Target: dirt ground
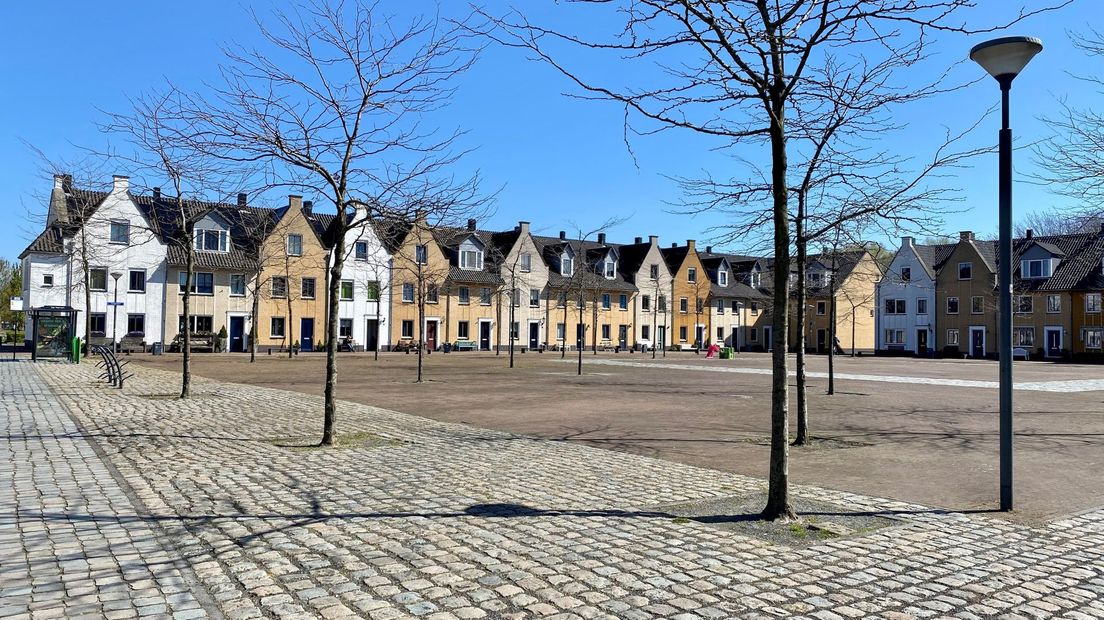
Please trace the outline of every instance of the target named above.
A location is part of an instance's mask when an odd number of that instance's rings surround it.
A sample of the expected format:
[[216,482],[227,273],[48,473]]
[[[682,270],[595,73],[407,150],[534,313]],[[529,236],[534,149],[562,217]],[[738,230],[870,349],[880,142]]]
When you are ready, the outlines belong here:
[[[639,362],[642,366],[585,365],[596,356],[584,355],[584,375],[576,376],[572,355],[562,361],[558,353],[516,355],[516,368],[509,370],[507,354],[463,353],[429,355],[425,361],[425,383],[414,384],[416,355],[384,354],[375,362],[370,354],[343,354],[339,363],[339,398],[432,418],[630,452],[764,478],[767,474],[770,376],[708,371],[709,367],[768,369],[770,360],[766,354],[742,354],[735,360],[706,360],[691,353],[671,353],[655,362],[703,367],[699,369],[652,368],[650,356],[600,353],[597,358]],[[810,379],[810,423],[818,443],[791,451],[790,475],[793,482],[910,501],[957,510],[989,510],[997,504],[998,398],[997,389],[857,380],[837,380],[837,394],[826,396],[827,379]],[[1061,392],[1016,391],[1016,518],[1035,521],[1104,505],[1104,391]],[[323,355],[260,356],[254,365],[243,355],[196,354],[193,369],[196,375],[321,395],[324,377]],[[838,373],[997,381],[996,362],[859,357],[837,359]],[[1016,362],[1016,381],[1104,380],[1104,367]],[[165,369],[179,368],[180,356],[131,356],[134,361]],[[826,371],[826,358],[813,356],[809,371]]]

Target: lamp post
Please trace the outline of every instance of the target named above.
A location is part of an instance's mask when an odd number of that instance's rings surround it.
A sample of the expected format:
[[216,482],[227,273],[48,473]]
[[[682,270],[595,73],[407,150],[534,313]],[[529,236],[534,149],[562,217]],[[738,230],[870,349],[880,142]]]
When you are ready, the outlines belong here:
[[120,303],[118,300],[118,283],[123,273],[115,271],[110,274],[114,281],[114,298],[112,304],[113,325],[112,330],[112,349],[114,353],[118,353],[117,322],[117,313]]
[[999,135],[999,226],[998,277],[999,309],[998,322],[1000,377],[999,386],[1000,418],[999,422],[1000,448],[999,462],[1000,480],[999,510],[1010,511],[1013,507],[1013,379],[1012,344],[1012,137],[1009,120],[1009,94],[1012,82],[1032,58],[1042,50],[1042,42],[1037,38],[1017,36],[996,39],[975,45],[968,55],[999,82],[1002,99],[1002,125]]

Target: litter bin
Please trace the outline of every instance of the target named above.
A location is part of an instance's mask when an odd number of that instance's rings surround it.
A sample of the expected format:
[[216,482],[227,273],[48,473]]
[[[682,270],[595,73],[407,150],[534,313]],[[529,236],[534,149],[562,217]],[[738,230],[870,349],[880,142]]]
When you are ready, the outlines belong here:
[[163,354],[163,342],[156,342],[152,344],[151,355],[158,355],[158,356]]
[[452,350],[452,343],[446,342],[443,346],[443,352],[446,353],[450,353]]
[[720,359],[733,359],[734,351],[732,347],[722,347],[720,354]]

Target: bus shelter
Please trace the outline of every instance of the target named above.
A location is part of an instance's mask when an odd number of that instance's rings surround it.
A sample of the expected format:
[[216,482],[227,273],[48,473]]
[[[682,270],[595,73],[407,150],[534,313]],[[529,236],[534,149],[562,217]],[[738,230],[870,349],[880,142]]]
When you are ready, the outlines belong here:
[[32,321],[32,360],[41,359],[71,358],[72,341],[76,331],[76,310],[66,306],[45,306],[30,310]]

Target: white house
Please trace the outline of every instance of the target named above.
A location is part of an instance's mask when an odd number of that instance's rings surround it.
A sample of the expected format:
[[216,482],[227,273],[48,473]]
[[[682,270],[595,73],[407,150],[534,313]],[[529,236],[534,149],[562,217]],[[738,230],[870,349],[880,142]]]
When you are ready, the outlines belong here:
[[363,347],[365,351],[388,350],[390,345],[390,314],[392,258],[383,245],[369,221],[367,212],[361,207],[351,218],[355,224],[346,231],[344,244],[346,252],[339,295],[339,325],[338,334],[339,340],[350,339],[355,345]]
[[877,285],[876,346],[879,351],[906,351],[918,355],[925,355],[936,348],[936,269],[954,249],[955,244],[933,245],[917,245],[912,237],[903,237],[901,245],[883,278]]
[[[85,337],[85,316],[91,316],[91,340],[107,342],[128,336],[148,344],[163,341],[163,315],[166,274],[166,248],[155,233],[147,217],[128,191],[130,181],[124,176],[114,176],[111,192],[99,192],[74,188],[70,176],[55,175],[45,230],[21,254],[24,282],[23,296],[27,310],[49,306],[69,306],[77,310],[76,335]],[[31,325],[28,317],[26,333],[31,334]],[[90,307],[86,307],[86,293],[90,300]]]

